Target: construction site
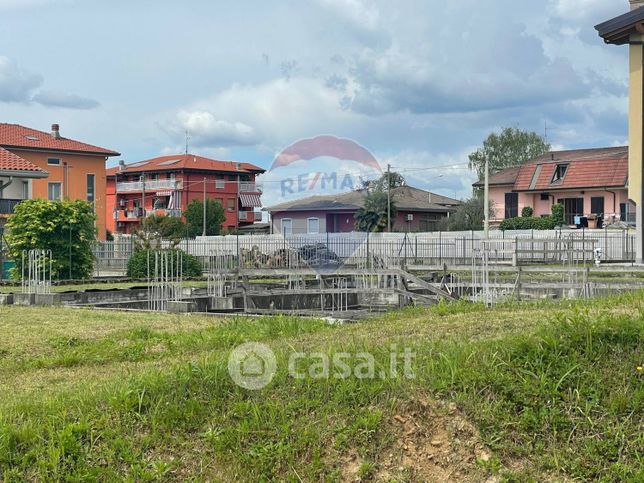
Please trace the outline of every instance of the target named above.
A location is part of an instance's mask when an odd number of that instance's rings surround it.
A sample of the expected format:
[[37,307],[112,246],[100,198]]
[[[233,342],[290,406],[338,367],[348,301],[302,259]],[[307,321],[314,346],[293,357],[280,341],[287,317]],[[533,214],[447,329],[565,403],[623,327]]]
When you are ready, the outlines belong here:
[[[425,234],[356,233],[314,236],[281,236],[277,235],[212,237],[184,240],[174,247],[168,241],[148,252],[146,278],[128,280],[124,270],[134,250],[131,239],[98,244],[95,249],[95,278],[78,289],[51,280],[51,257],[47,250],[32,250],[24,253],[20,265],[20,287],[5,281],[0,299],[3,304],[30,305],[58,305],[115,310],[163,311],[174,313],[250,314],[282,314],[318,316],[349,320],[366,317],[370,314],[413,305],[428,306],[443,301],[467,300],[491,306],[500,302],[548,299],[579,299],[637,290],[644,286],[644,273],[632,263],[634,236],[626,231],[495,232],[486,240],[478,232]],[[200,261],[203,277],[183,276],[183,253]]]

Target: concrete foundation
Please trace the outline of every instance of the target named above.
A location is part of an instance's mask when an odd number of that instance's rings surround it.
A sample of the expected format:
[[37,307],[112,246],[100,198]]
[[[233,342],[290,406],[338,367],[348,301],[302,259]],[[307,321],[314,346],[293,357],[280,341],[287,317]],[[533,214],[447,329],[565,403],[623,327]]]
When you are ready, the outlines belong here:
[[13,294],[0,294],[0,305],[9,305],[13,304],[14,296]]
[[52,293],[48,294],[35,294],[35,298],[34,301],[35,305],[42,306],[57,306],[61,305],[62,298],[60,293]]
[[27,306],[31,306],[35,305],[36,294],[28,293],[16,293],[13,297],[13,301],[14,305]]

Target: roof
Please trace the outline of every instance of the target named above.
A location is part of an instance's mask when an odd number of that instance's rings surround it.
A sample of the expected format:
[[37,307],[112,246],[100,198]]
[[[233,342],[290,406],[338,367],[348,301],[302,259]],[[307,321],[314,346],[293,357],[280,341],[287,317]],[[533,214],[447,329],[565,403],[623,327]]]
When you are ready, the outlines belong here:
[[631,34],[640,34],[644,33],[644,29],[641,28],[644,21],[644,8],[636,8],[636,9],[614,18],[599,24],[594,27],[598,32],[599,36],[603,38],[605,42],[609,44],[622,45],[628,43]]
[[47,171],[43,170],[29,161],[22,158],[15,154],[0,147],[0,174],[14,175],[18,176],[19,174],[23,177],[44,177],[48,176]]
[[16,124],[0,123],[0,146],[7,148],[53,151],[58,151],[108,156],[119,156],[118,152],[63,137],[57,138],[53,137],[50,132],[45,132],[26,127]]
[[[549,152],[537,157],[518,167],[508,168],[490,177],[490,185],[512,185],[513,191],[550,191],[570,189],[609,188],[623,188],[627,186],[628,168],[628,147],[619,147],[583,149]],[[566,165],[566,174],[559,182],[553,182],[553,177],[557,166],[562,164]],[[478,187],[483,186],[483,181],[479,181],[472,186]]]
[[[367,194],[367,190],[358,190],[335,195],[318,195],[286,202],[265,209],[270,212],[307,211],[356,211],[362,207]],[[432,211],[443,212],[450,211],[456,206],[460,205],[460,201],[447,197],[409,186],[403,186],[392,189],[392,200],[398,210],[415,211]]]
[[107,170],[107,176],[115,176],[116,174],[150,172],[176,171],[187,170],[210,171],[252,173],[264,173],[264,169],[249,163],[240,163],[233,161],[223,161],[211,159],[196,155],[190,154],[177,154],[158,157],[138,162],[125,165],[123,169],[121,166],[112,167]]

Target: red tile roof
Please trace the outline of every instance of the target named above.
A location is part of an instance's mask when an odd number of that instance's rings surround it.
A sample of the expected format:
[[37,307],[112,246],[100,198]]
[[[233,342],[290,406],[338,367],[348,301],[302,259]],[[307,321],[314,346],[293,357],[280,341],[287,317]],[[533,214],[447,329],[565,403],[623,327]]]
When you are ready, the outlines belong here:
[[147,160],[126,165],[123,170],[118,166],[107,169],[107,176],[113,176],[117,174],[124,173],[155,172],[185,170],[214,171],[225,172],[239,172],[246,173],[250,172],[263,173],[264,169],[249,163],[240,163],[232,161],[225,161],[215,160],[191,154],[180,154],[157,157]]
[[33,129],[16,124],[0,123],[0,146],[7,148],[28,148],[40,150],[63,151],[77,152],[107,156],[118,156],[120,153],[114,151],[62,137],[56,139],[49,133]]
[[[490,184],[513,184],[513,191],[549,191],[570,189],[607,188],[626,187],[628,174],[628,147],[617,147],[613,148],[599,148],[550,152],[533,159],[519,167],[505,169],[490,177]],[[553,177],[556,167],[561,164],[567,165],[567,170],[563,180],[552,184]],[[483,182],[479,181],[473,186],[482,186]]]
[[0,172],[4,171],[33,172],[37,176],[47,175],[48,173],[32,163],[0,147]]

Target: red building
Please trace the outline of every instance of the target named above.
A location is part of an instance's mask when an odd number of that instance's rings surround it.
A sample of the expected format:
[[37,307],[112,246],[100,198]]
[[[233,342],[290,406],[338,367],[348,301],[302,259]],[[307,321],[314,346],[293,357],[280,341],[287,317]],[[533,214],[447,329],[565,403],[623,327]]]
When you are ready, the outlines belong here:
[[206,198],[218,201],[224,209],[226,218],[223,224],[223,229],[233,229],[250,225],[257,221],[261,221],[261,212],[253,210],[261,206],[260,198],[261,194],[255,183],[255,176],[266,171],[252,164],[235,162],[214,160],[190,154],[180,154],[159,157],[127,165],[122,162],[116,167],[107,170],[106,202],[107,210],[107,228],[114,233],[130,234],[137,228],[144,216],[159,214],[181,217],[186,206],[195,199],[203,200],[205,191]]

